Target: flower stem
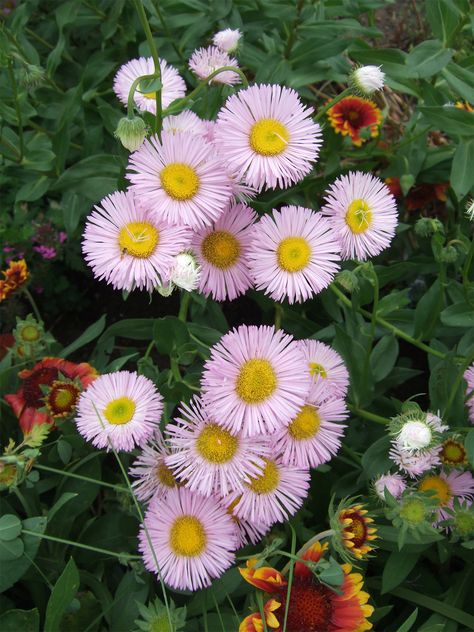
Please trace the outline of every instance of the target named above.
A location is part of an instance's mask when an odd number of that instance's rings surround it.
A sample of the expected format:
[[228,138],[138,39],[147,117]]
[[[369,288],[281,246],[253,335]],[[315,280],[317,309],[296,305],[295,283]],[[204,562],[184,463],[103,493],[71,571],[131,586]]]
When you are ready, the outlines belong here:
[[[446,354],[434,349],[420,341],[416,340],[411,336],[379,316],[375,315],[374,319],[377,324],[390,331],[398,337],[421,349],[426,352],[443,359],[446,359]],[[349,308],[353,309],[352,303],[333,283],[329,287],[334,294]],[[361,308],[356,308],[356,311],[372,321],[373,317],[373,313]]]
[[470,298],[469,287],[470,283],[469,276],[471,269],[472,262],[474,254],[474,237],[471,241],[470,245],[464,264],[462,272],[462,279],[464,292],[466,301],[472,304],[472,299]]
[[40,533],[26,529],[22,529],[22,534],[23,534],[47,540],[64,544],[69,546],[73,546],[79,548],[121,559],[134,560],[140,560],[141,556],[127,554],[100,548],[56,537]]
[[134,98],[135,92],[141,82],[158,78],[160,77],[156,74],[150,74],[148,75],[142,75],[136,78],[133,82],[130,88],[128,97],[127,106],[127,117],[132,120],[134,116]]
[[157,50],[146,14],[141,0],[135,0],[135,4],[138,15],[141,22],[154,63],[156,76],[160,81],[160,87],[155,91],[156,105],[156,110],[154,130],[158,135],[161,141],[162,117],[162,102],[161,95],[162,91],[161,84],[161,71],[160,62]]
[[187,291],[182,291],[179,311],[178,316],[179,320],[185,323],[187,318],[188,309],[190,302],[191,297],[191,293]]
[[36,469],[80,480],[94,484],[112,489],[118,492],[125,493],[129,493],[128,489],[122,486],[109,483],[81,475],[72,473],[67,470],[61,470],[47,466],[36,463],[33,465]]
[[384,425],[390,424],[390,419],[384,417],[356,407],[349,404],[348,407],[351,412],[356,415],[364,419],[378,423]]
[[276,302],[275,303],[275,310],[274,325],[276,330],[278,330],[281,328],[281,324],[283,311],[282,305]]
[[256,594],[257,603],[258,605],[263,627],[264,632],[268,632],[268,629],[266,621],[266,616],[264,610],[263,598],[263,594],[259,589]]
[[[330,529],[319,533],[314,536],[303,545],[296,554],[298,558],[301,558],[304,553],[316,542],[328,537],[334,536],[334,530]],[[291,559],[285,566],[281,572],[284,576],[288,571],[292,563]]]
[[314,118],[316,121],[320,120],[326,114],[328,110],[344,98],[352,93],[352,88],[346,88],[345,90],[334,98],[319,111]]
[[35,315],[36,320],[40,323],[44,322],[43,321],[40,313],[36,303],[33,297],[29,291],[26,287],[23,287],[22,290],[27,299],[31,306]]
[[[287,592],[286,598],[284,618],[283,625],[283,632],[286,632],[287,626],[287,621],[289,609],[293,579],[295,560],[293,558],[289,560],[289,574]],[[291,553],[294,557],[296,550],[296,533],[294,527],[289,523],[292,535],[291,548]]]
[[24,146],[23,125],[20,105],[19,105],[17,85],[15,77],[13,70],[13,65],[12,61],[9,61],[7,67],[12,89],[14,99],[15,103],[15,109],[18,122],[18,129],[20,156],[19,161],[20,163],[22,159],[24,154]]

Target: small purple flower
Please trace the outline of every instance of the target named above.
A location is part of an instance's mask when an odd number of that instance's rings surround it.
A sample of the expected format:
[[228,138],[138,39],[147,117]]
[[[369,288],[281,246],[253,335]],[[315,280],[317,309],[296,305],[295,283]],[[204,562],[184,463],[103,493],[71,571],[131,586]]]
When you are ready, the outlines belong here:
[[36,253],[37,252],[46,260],[54,259],[55,258],[57,254],[55,248],[42,245],[38,246],[34,246],[33,249]]

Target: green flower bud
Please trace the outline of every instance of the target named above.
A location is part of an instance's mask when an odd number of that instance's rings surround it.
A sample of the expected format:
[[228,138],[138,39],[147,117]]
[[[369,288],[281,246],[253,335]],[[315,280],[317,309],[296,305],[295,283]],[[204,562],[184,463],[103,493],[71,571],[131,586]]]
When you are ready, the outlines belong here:
[[423,237],[428,237],[433,235],[437,233],[444,233],[444,228],[442,223],[438,219],[424,218],[420,218],[415,225],[415,232],[418,236]]
[[125,148],[132,152],[138,150],[142,144],[146,136],[146,123],[139,117],[135,116],[132,118],[124,117],[120,119],[114,135],[122,144]]
[[357,292],[359,289],[359,280],[354,272],[347,270],[343,270],[337,274],[335,279],[346,291],[350,293]]
[[44,82],[45,76],[45,70],[41,67],[36,65],[30,64],[26,64],[20,71],[20,75],[19,79],[21,84],[28,90],[33,90],[40,86]]

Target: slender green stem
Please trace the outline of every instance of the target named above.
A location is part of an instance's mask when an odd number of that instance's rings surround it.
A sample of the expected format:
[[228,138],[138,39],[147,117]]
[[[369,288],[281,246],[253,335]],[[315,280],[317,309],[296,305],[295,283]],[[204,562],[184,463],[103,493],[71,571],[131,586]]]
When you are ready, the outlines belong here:
[[166,116],[178,112],[190,101],[196,98],[200,92],[204,89],[213,78],[219,74],[226,71],[230,71],[234,72],[240,76],[244,88],[248,88],[248,81],[244,73],[240,69],[233,66],[224,66],[211,73],[205,80],[201,81],[195,89],[187,96],[173,102],[168,108],[164,110],[163,115]]
[[170,359],[170,366],[171,372],[175,381],[177,382],[181,382],[181,375],[178,363],[176,358],[172,357]]
[[274,325],[276,330],[279,330],[281,327],[281,323],[282,319],[283,309],[280,303],[276,302],[275,303],[275,308]]
[[287,59],[289,59],[291,54],[292,49],[297,38],[297,31],[298,25],[300,21],[300,15],[304,4],[304,0],[298,0],[296,7],[296,16],[290,28],[289,34],[287,42],[285,49],[284,56]]
[[67,470],[61,470],[47,466],[36,463],[32,466],[39,470],[56,474],[67,477],[85,481],[86,482],[109,488],[121,493],[129,493],[128,489],[122,486],[109,483],[92,478],[70,472]]
[[183,66],[187,66],[187,61],[178,45],[176,44],[175,39],[176,39],[171,32],[166,22],[160,9],[158,0],[152,0],[153,8],[154,8],[169,42],[170,42],[173,48],[176,52]]
[[143,358],[144,360],[148,359],[149,356],[151,352],[155,345],[155,341],[153,339],[148,345],[144,355]]
[[127,105],[127,117],[132,120],[134,116],[134,98],[135,92],[142,81],[150,80],[159,78],[159,75],[155,74],[151,74],[147,75],[142,75],[136,78],[133,82],[130,88],[128,96]]
[[390,424],[390,419],[386,418],[370,412],[351,405],[349,403],[348,407],[351,412],[356,415],[364,419],[378,423],[384,425]]
[[474,255],[474,237],[471,241],[469,249],[463,266],[462,277],[463,287],[466,300],[471,303],[470,295],[469,290],[470,282],[469,277],[471,269],[472,262]]
[[256,597],[259,610],[261,617],[264,632],[268,632],[268,626],[267,628],[266,618],[264,610],[263,598],[263,594],[259,589],[256,594]]
[[23,124],[21,110],[18,98],[18,93],[16,80],[13,69],[13,62],[9,60],[7,67],[11,85],[14,99],[15,103],[15,109],[18,122],[18,130],[19,142],[20,156],[19,163],[22,159],[24,154],[24,147]]
[[[375,316],[375,320],[377,324],[390,331],[398,337],[421,349],[426,352],[443,359],[447,358],[445,354],[415,339],[411,336],[379,316]],[[349,308],[353,309],[352,303],[333,283],[329,287],[338,298]],[[362,308],[357,308],[356,311],[372,321],[372,313]]]
[[[291,596],[291,592],[293,579],[295,560],[291,559],[290,561],[288,583],[286,599],[285,608],[283,627],[283,632],[286,632],[287,622],[288,615]],[[291,549],[291,553],[294,557],[296,550],[296,534],[295,530],[290,522],[288,523],[292,534]]]
[[121,553],[84,544],[40,533],[26,529],[22,529],[22,534],[28,535],[34,537],[63,544],[106,555],[120,559],[133,560],[140,560],[142,556]]
[[35,315],[36,320],[41,323],[43,322],[42,318],[36,303],[33,297],[29,291],[26,287],[23,287],[22,290],[27,299],[31,306]]
[[162,117],[162,102],[161,95],[162,91],[161,86],[161,71],[160,62],[157,49],[153,37],[147,17],[141,0],[135,0],[136,9],[144,31],[155,67],[155,72],[160,82],[160,87],[155,91],[156,103],[155,126],[154,130],[161,139]]
[[178,316],[179,320],[185,323],[187,318],[188,309],[190,302],[191,296],[191,292],[186,291],[182,291],[179,311]]
[[[297,558],[301,558],[304,553],[316,542],[328,537],[334,536],[334,530],[330,529],[319,533],[314,536],[309,540],[300,548],[296,554]],[[288,571],[291,564],[291,559],[285,566],[281,572],[284,576]]]
[[351,448],[347,445],[343,443],[342,442],[341,447],[343,452],[344,452],[352,458],[354,462],[356,462],[359,466],[361,463],[361,457]]
[[216,593],[212,592],[212,596],[216,610],[223,632],[226,632],[226,629],[222,617],[218,603],[216,599],[215,594]]
[[320,120],[326,114],[328,110],[344,98],[352,93],[352,88],[347,88],[341,93],[335,97],[318,112],[315,117],[314,117],[316,121]]

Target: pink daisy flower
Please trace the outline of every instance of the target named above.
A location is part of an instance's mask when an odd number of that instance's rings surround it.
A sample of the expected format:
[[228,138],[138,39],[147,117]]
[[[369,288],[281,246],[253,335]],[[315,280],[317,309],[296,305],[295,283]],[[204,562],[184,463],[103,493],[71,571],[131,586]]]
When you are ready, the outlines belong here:
[[301,371],[304,361],[303,355],[291,336],[273,327],[265,326],[258,327],[242,325],[223,336],[220,342],[211,349],[211,356],[205,365],[202,378],[203,398],[204,405],[208,407],[209,414],[224,427],[236,433],[241,431],[243,436],[251,436],[271,433],[287,425],[304,404],[310,388],[310,378]]
[[[232,57],[226,52],[214,46],[196,49],[193,53],[189,61],[189,67],[194,74],[200,79],[205,80],[214,72],[219,69],[225,67],[233,67],[238,68],[238,64],[236,59]],[[217,83],[231,85],[236,84],[240,82],[240,75],[231,71],[223,71],[210,80],[209,84]]]
[[380,253],[389,246],[395,234],[398,219],[396,201],[386,185],[379,179],[367,173],[357,172],[351,172],[338,178],[330,187],[326,194],[326,204],[321,208],[321,212],[330,218],[333,228],[340,243],[342,259],[357,259],[363,261]]
[[244,437],[240,434],[233,434],[214,421],[203,408],[199,397],[194,397],[189,406],[182,404],[175,424],[168,424],[165,429],[172,452],[166,459],[166,464],[186,487],[207,496],[214,494],[226,495],[235,490],[242,490],[245,482],[262,472],[265,463],[262,457],[269,454],[269,444],[263,439]]
[[438,503],[437,518],[435,525],[444,520],[448,520],[451,516],[445,509],[453,509],[454,498],[458,498],[461,502],[465,503],[469,506],[472,504],[474,491],[474,479],[470,472],[461,472],[454,470],[448,473],[442,470],[437,474],[429,474],[422,479],[418,485],[418,490],[424,492],[431,492]]
[[199,137],[205,137],[207,134],[207,127],[204,122],[193,112],[190,110],[185,110],[177,115],[172,115],[166,116],[163,120],[163,131],[173,134],[186,132]]
[[277,432],[274,436],[275,452],[281,456],[282,463],[300,468],[315,468],[331,460],[339,450],[346,425],[339,423],[348,418],[348,412],[344,400],[340,399],[334,399],[328,401],[308,402],[302,407],[287,427]]
[[464,372],[464,378],[467,383],[466,396],[471,396],[466,400],[466,405],[468,409],[468,414],[471,424],[474,424],[474,392],[474,363]]
[[111,447],[119,451],[130,451],[137,446],[143,445],[152,435],[158,426],[163,410],[163,399],[151,380],[135,372],[120,371],[98,376],[80,396],[77,406],[76,422],[79,433],[96,447],[100,449],[104,448],[108,451]]
[[212,579],[218,577],[231,566],[238,543],[235,524],[231,517],[214,497],[207,498],[183,488],[171,489],[166,498],[156,498],[149,504],[139,536],[139,549],[142,554],[147,569],[161,576],[170,587],[181,590],[198,590],[210,585]]
[[[319,341],[308,339],[297,341],[305,357],[305,365],[307,366],[316,386],[321,385],[327,399],[332,396],[342,398],[346,396],[349,384],[349,374],[342,358],[336,351],[329,346]],[[310,399],[315,399],[312,395]]]
[[166,457],[171,453],[164,441],[160,430],[157,428],[153,437],[149,444],[145,445],[140,454],[129,470],[129,475],[133,478],[137,479],[132,484],[133,489],[138,499],[143,502],[149,502],[154,496],[161,497],[166,496],[170,489],[176,487],[177,483],[172,472],[165,462]]
[[441,464],[439,454],[441,450],[441,445],[429,449],[421,452],[412,452],[406,451],[394,444],[389,452],[389,457],[398,467],[402,471],[412,478],[419,476],[436,466]]
[[216,220],[226,207],[231,197],[231,186],[224,165],[216,158],[214,148],[197,137],[190,134],[170,134],[163,131],[161,143],[156,135],[145,141],[139,149],[130,156],[127,177],[132,182],[131,189],[148,203],[159,217],[175,224],[185,224],[197,229],[205,226]]
[[301,180],[311,171],[312,165],[317,159],[322,141],[320,126],[312,120],[312,109],[304,106],[294,90],[276,85],[254,85],[229,97],[218,115],[215,134],[218,149],[245,182],[256,189],[281,187],[285,188]]
[[149,210],[139,205],[133,193],[129,191],[113,193],[102,200],[101,206],[97,206],[87,219],[83,237],[82,250],[86,261],[97,279],[104,279],[116,289],[131,290],[137,288],[151,291],[166,280],[174,263],[175,257],[178,253],[189,246],[192,233],[184,227],[170,225],[159,219]]
[[247,263],[250,251],[252,227],[257,218],[256,212],[241,203],[229,206],[213,225],[200,230],[194,234],[192,246],[201,267],[199,290],[207,296],[211,295],[215,300],[222,301],[227,299],[232,300],[244,293],[253,285]]
[[233,515],[239,519],[245,520],[253,525],[266,525],[286,520],[289,516],[294,514],[301,506],[308,493],[310,477],[309,470],[283,464],[280,458],[274,459],[265,459],[266,463],[263,473],[246,484],[243,492],[235,492],[225,498],[225,502],[233,506]]
[[240,498],[240,496],[235,496],[230,504],[229,497],[222,498],[222,504],[233,520],[235,524],[238,542],[238,549],[250,543],[255,544],[261,543],[262,539],[268,532],[271,528],[272,524],[270,521],[268,524],[260,523],[254,523],[242,518],[237,518],[234,514],[234,509]]
[[[128,98],[131,87],[134,81],[140,76],[154,74],[155,70],[155,66],[152,57],[147,58],[141,57],[140,58],[131,60],[121,67],[114,78],[113,89],[120,101],[126,106],[128,103]],[[175,68],[171,66],[164,60],[160,59],[160,64],[162,88],[161,97],[163,109],[167,107],[175,100],[184,97],[186,90],[186,85],[184,81],[180,76]],[[156,114],[156,96],[155,92],[147,93],[140,93],[140,85],[134,95],[134,102],[139,110],[151,112],[152,114]]]
[[403,493],[407,487],[406,480],[399,474],[392,474],[388,473],[380,476],[374,481],[373,486],[376,494],[381,500],[385,501],[385,489],[387,489],[394,498],[399,498]]
[[272,298],[280,301],[287,297],[290,304],[307,300],[319,292],[330,284],[339,268],[339,244],[332,237],[331,225],[327,219],[305,207],[287,206],[261,218],[255,227],[248,263],[257,288],[263,290]]

